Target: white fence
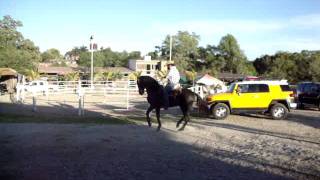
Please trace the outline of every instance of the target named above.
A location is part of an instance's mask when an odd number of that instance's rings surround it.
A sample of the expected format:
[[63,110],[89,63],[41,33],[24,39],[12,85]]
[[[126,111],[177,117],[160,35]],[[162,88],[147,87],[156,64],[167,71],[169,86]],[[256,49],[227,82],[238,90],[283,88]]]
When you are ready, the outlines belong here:
[[[84,109],[89,110],[93,110],[95,109],[90,109],[98,106],[107,109],[119,109],[128,110],[130,107],[130,101],[133,101],[135,96],[137,97],[138,93],[138,89],[135,81],[95,81],[92,86],[89,81],[38,81],[33,84],[17,84],[17,101],[22,102],[26,99],[31,100],[32,98],[33,111],[37,111],[37,107],[40,103],[36,101],[39,101],[46,97],[47,101],[54,99],[57,104],[67,104],[62,102],[72,101],[71,105],[77,107],[79,116],[84,115]],[[194,87],[188,88],[203,98],[204,94],[203,91],[202,86],[196,86]],[[59,98],[52,98],[54,97],[61,97]]]
[[202,98],[204,98],[203,86],[200,86],[196,85],[194,86],[187,89],[189,89],[200,96]]
[[121,108],[118,109],[124,109],[128,110],[130,106],[130,98],[135,95],[137,95],[137,86],[135,81],[96,81],[92,85],[87,81],[38,81],[32,84],[17,84],[17,93],[16,97],[17,101],[24,102],[25,98],[32,97],[33,110],[36,112],[37,100],[40,96],[44,96],[48,97],[66,95],[76,95],[79,105],[79,115],[83,115],[85,103],[88,103],[92,98],[91,97],[95,96],[95,100],[99,100],[99,103],[107,105],[115,105]]

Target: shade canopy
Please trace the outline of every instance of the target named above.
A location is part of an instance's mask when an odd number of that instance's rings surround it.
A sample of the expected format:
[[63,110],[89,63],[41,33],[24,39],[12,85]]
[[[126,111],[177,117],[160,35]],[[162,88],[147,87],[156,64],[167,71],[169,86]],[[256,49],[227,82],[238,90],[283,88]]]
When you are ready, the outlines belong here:
[[8,68],[0,68],[0,76],[16,76],[17,74],[17,73],[14,69]]
[[211,76],[207,74],[205,74],[205,75],[201,77],[201,78],[196,81],[197,84],[203,84],[208,86],[212,86],[212,85],[216,86],[217,85],[224,86],[224,83],[220,80]]

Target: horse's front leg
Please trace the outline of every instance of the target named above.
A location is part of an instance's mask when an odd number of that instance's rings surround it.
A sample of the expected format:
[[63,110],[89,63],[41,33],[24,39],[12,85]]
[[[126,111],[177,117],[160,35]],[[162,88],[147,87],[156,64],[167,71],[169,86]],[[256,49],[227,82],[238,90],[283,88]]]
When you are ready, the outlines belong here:
[[157,107],[156,110],[156,114],[158,125],[157,131],[159,131],[161,127],[160,114],[160,107]]
[[151,123],[150,114],[149,116],[150,112],[155,108],[151,106],[150,105],[146,112],[147,122],[148,122],[148,126],[151,127]]

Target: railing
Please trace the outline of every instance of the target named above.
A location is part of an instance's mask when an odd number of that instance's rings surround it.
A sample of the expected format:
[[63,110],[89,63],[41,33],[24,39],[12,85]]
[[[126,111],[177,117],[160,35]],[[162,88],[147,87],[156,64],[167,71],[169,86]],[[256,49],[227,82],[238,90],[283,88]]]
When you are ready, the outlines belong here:
[[125,109],[129,109],[131,96],[137,94],[137,86],[135,81],[95,81],[91,86],[90,81],[49,81],[40,86],[34,86],[23,84],[17,84],[17,93],[16,100],[22,102],[27,97],[32,97],[34,108],[36,111],[36,100],[38,96],[62,95],[73,94],[78,96],[79,104],[79,115],[83,115],[84,101],[84,96],[87,96],[89,101],[90,96],[103,96],[99,99],[105,100],[103,102],[109,105],[124,105]]

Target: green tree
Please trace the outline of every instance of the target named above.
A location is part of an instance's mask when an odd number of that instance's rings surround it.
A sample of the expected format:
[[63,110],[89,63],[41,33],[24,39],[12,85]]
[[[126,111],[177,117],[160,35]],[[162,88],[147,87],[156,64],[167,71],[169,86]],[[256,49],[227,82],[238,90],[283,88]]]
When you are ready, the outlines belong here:
[[50,48],[52,49],[49,49],[41,54],[42,61],[45,62],[58,62],[62,60],[63,58],[63,57],[60,53],[60,51],[54,48]]
[[80,76],[78,72],[71,72],[73,73],[69,73],[65,75],[65,80],[70,81],[78,81],[80,78]]
[[319,71],[320,65],[320,54],[319,52],[315,54],[312,57],[312,59],[310,63],[310,68],[309,72],[311,75],[312,80],[318,82],[320,82],[320,69]]
[[247,69],[246,65],[247,59],[240,47],[236,39],[233,35],[229,34],[225,35],[227,36],[222,37],[220,41],[218,46],[217,46],[219,53],[224,60],[225,61],[225,65],[223,69],[223,71],[228,71],[226,72],[245,74],[248,69]]
[[302,81],[320,81],[319,77],[320,57],[320,51],[302,51],[299,53],[277,52],[275,55],[266,55],[256,59],[253,64],[256,69],[258,74],[261,76],[267,77],[275,79],[286,79],[290,82],[295,83]]
[[[198,50],[197,48],[199,43],[200,37],[194,33],[190,33],[186,31],[178,31],[178,33],[172,37],[172,60],[174,60],[176,64],[179,69],[187,69],[194,68],[195,64],[195,59],[197,56]],[[161,55],[163,59],[167,59],[168,61],[170,54],[170,37],[168,34],[162,44],[161,51]]]
[[25,72],[27,79],[29,79],[31,81],[36,80],[40,78],[40,76],[39,72],[32,70],[28,70]]
[[40,60],[40,53],[38,47],[36,47],[32,41],[28,39],[24,39],[21,33],[17,31],[17,28],[22,26],[21,22],[15,20],[9,16],[4,16],[0,21],[0,67],[9,67],[14,69],[21,73],[25,73],[29,70],[35,70]]

